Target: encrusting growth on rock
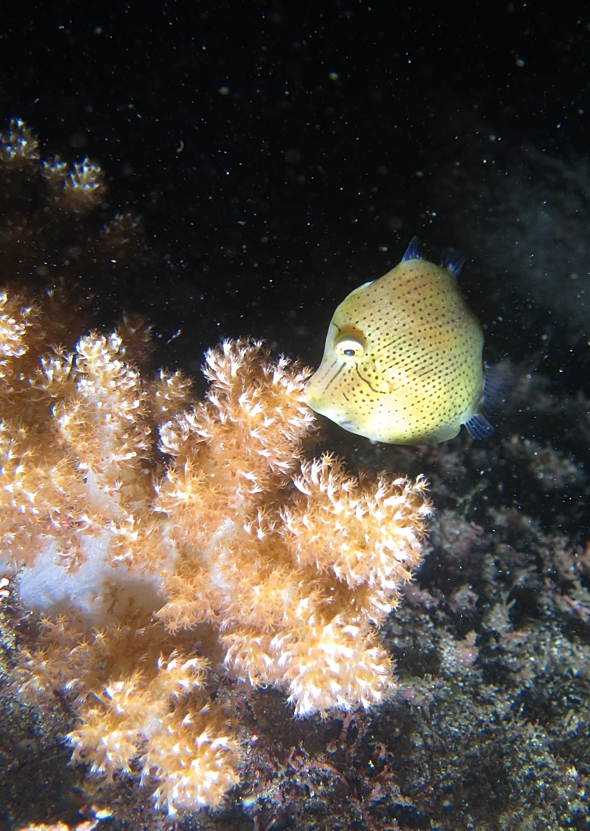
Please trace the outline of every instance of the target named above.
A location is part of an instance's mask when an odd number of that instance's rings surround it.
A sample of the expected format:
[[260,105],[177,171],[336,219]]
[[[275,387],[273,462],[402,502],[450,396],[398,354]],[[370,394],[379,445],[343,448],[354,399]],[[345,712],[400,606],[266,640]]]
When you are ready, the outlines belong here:
[[302,443],[314,428],[315,416],[303,400],[308,371],[284,358],[273,359],[259,341],[227,341],[207,353],[204,371],[210,386],[204,401],[194,400],[187,377],[163,371],[154,379],[142,377],[132,358],[142,349],[142,332],[129,324],[108,335],[95,331],[80,338],[73,350],[51,346],[52,323],[38,306],[8,291],[0,297],[0,535],[4,574],[16,574],[20,604],[43,615],[39,636],[24,654],[16,671],[18,687],[28,696],[41,697],[61,688],[71,698],[80,722],[68,736],[75,758],[86,762],[94,775],[139,774],[155,788],[155,804],[170,813],[218,806],[238,778],[242,752],[234,714],[212,692],[212,671],[221,661],[231,677],[284,690],[298,716],[373,707],[393,691],[393,666],[377,632],[422,558],[421,543],[429,511],[424,482],[380,477],[374,482],[358,482],[329,454],[310,462],[302,456]]

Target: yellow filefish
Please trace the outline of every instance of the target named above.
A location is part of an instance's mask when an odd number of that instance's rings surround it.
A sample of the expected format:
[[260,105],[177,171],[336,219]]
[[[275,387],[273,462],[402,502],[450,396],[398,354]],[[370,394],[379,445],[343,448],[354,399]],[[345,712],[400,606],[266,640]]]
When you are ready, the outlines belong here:
[[421,258],[416,236],[411,242],[400,264],[381,278],[358,287],[337,307],[329,327],[322,362],[306,386],[306,401],[311,408],[349,431],[376,441],[407,445],[433,444],[456,437],[463,423],[475,439],[490,436],[494,429],[481,411],[489,412],[497,395],[486,383],[482,352],[484,340],[481,325],[463,298],[456,279],[465,259],[449,249],[442,265],[438,266]]

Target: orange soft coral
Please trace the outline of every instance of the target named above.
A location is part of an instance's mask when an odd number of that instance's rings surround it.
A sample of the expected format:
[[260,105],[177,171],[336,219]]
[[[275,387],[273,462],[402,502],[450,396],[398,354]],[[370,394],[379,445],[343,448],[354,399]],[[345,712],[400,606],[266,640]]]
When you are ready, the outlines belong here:
[[[302,445],[316,419],[303,400],[308,371],[282,358],[274,360],[257,341],[226,342],[206,355],[205,373],[211,385],[205,401],[191,403],[189,382],[180,374],[161,373],[155,381],[145,381],[129,359],[122,331],[107,336],[95,332],[80,339],[73,353],[46,348],[39,311],[6,296],[0,309],[0,451],[3,455],[0,524],[6,570],[20,570],[20,602],[47,615],[37,646],[26,655],[18,672],[23,690],[39,696],[61,686],[75,693],[79,723],[69,736],[75,758],[85,760],[93,773],[105,777],[140,770],[143,782],[154,782],[156,804],[172,813],[218,804],[237,779],[241,754],[233,718],[207,692],[208,661],[221,659],[231,676],[284,689],[299,716],[375,706],[393,690],[393,667],[376,631],[421,560],[421,540],[429,510],[422,481],[381,477],[374,483],[356,481],[329,454],[314,462],[302,459]],[[208,654],[194,654],[198,639]]]

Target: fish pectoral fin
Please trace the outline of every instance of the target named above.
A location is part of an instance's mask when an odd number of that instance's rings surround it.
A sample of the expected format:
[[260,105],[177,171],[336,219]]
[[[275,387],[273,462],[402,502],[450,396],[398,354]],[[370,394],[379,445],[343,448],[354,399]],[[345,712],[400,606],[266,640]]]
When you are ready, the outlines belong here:
[[481,413],[477,413],[464,423],[472,438],[477,439],[483,439],[491,436],[494,432],[494,427]]

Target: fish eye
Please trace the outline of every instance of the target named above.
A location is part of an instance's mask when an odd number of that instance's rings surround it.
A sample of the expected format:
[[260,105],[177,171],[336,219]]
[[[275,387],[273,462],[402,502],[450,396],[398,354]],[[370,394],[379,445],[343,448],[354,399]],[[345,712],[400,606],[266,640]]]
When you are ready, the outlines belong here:
[[355,362],[362,358],[365,352],[365,345],[364,340],[360,335],[348,333],[344,333],[337,337],[334,343],[334,350],[337,357],[346,362]]

